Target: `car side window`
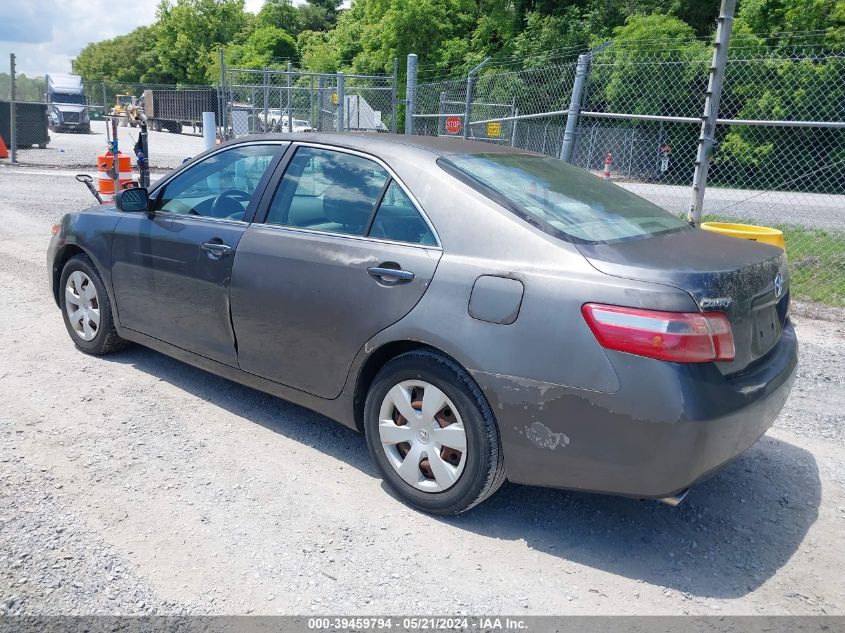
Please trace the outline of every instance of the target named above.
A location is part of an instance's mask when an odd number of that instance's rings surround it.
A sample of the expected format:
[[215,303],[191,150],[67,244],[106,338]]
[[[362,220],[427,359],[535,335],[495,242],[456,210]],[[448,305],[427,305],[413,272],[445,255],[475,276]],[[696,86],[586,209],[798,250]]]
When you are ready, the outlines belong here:
[[368,236],[390,240],[424,245],[437,246],[436,239],[431,229],[409,198],[396,181],[391,181],[379,206]]
[[373,161],[356,155],[330,150],[301,146],[296,152],[278,186],[268,212],[267,223],[351,235],[363,235],[389,175],[383,168]]
[[190,167],[166,184],[158,200],[157,211],[169,213],[242,221],[246,210],[264,173],[280,150],[280,145],[267,145],[238,146],[216,153]]

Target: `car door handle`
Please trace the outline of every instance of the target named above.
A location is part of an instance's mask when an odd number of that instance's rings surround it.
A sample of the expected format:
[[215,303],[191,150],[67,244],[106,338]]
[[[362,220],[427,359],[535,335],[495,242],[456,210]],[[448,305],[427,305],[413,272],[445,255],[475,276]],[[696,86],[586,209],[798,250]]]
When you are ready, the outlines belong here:
[[366,270],[370,275],[378,281],[392,281],[396,283],[405,283],[413,281],[415,277],[415,273],[408,271],[394,268],[384,267],[371,267]]
[[200,248],[204,251],[206,251],[209,257],[215,258],[219,258],[229,254],[233,251],[232,247],[225,244],[214,242],[207,242],[201,244]]

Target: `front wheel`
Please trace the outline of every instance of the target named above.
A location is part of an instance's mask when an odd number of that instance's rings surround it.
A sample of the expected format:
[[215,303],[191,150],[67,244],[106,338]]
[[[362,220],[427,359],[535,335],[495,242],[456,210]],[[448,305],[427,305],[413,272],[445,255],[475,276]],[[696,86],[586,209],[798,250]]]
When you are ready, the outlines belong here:
[[499,433],[492,411],[480,390],[466,371],[449,358],[430,351],[413,351],[399,356],[385,365],[375,378],[367,396],[365,407],[365,432],[370,452],[388,486],[403,501],[420,510],[441,515],[455,514],[468,510],[493,494],[503,483],[505,474]]
[[76,255],[68,260],[62,271],[60,283],[60,305],[67,330],[76,347],[86,353],[94,355],[103,355],[123,348],[127,343],[116,334],[109,298],[99,274],[91,260],[86,255]]

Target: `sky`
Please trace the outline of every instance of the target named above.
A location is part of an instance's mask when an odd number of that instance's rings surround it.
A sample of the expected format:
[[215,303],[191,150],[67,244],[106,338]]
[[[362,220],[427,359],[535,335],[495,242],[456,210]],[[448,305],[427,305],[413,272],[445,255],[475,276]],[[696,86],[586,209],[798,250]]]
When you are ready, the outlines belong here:
[[[138,26],[151,24],[155,19],[155,13],[159,0],[60,0],[0,0],[0,72],[9,72],[9,53],[15,53],[17,72],[30,76],[71,72],[71,61],[86,44],[127,33]],[[256,13],[265,0],[246,0],[246,9]]]

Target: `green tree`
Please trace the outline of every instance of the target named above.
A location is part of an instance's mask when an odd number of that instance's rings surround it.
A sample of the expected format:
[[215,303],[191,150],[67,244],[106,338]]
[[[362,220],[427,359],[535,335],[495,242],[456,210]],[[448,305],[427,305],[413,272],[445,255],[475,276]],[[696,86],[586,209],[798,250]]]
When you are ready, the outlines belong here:
[[219,46],[229,44],[240,44],[248,38],[252,22],[244,10],[244,0],[166,0],[162,0],[157,12],[158,20],[156,27],[157,35],[154,47],[162,69],[177,82],[194,83],[206,82],[211,64],[211,55]]
[[336,22],[336,20],[330,18],[327,10],[322,7],[306,3],[297,6],[299,20],[303,31],[307,30],[316,31],[329,31]]
[[74,72],[80,75],[87,81],[105,79],[126,82],[167,82],[175,79],[161,67],[155,51],[155,45],[157,33],[155,25],[139,27],[127,34],[96,43],[92,43],[83,48],[73,63]]
[[[16,74],[16,101],[40,102],[44,100],[46,89],[46,82],[43,76],[31,78],[24,74]],[[0,100],[9,100],[11,91],[10,82],[10,75],[7,73],[0,73]]]
[[307,0],[306,5],[322,11],[324,14],[329,25],[333,25],[337,20],[343,0]]
[[257,23],[258,27],[271,26],[279,28],[285,31],[292,36],[296,37],[302,29],[302,21],[300,11],[292,4],[291,0],[266,0],[259,12],[257,16]]
[[535,11],[527,14],[524,30],[515,37],[513,44],[513,53],[526,61],[524,65],[534,67],[548,65],[555,53],[567,49],[585,49],[590,41],[586,20],[576,7],[569,7],[566,12],[559,15],[544,15]]
[[595,63],[590,77],[592,102],[589,109],[606,109],[613,112],[640,114],[679,116],[700,116],[703,103],[701,79],[706,77],[707,62],[712,52],[708,43],[696,39],[691,27],[677,18],[661,14],[654,14],[646,16],[630,16],[624,26],[616,27],[613,32],[613,45]]

